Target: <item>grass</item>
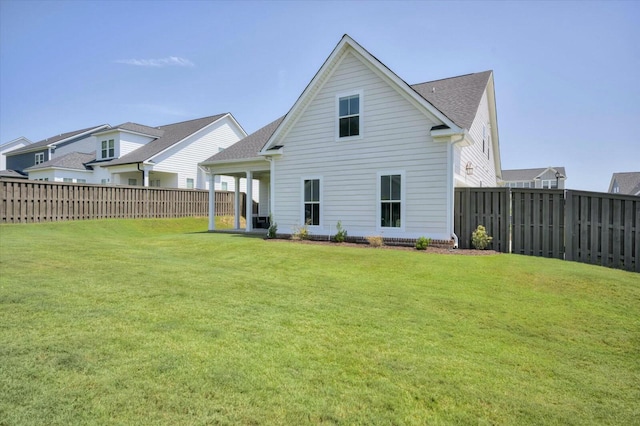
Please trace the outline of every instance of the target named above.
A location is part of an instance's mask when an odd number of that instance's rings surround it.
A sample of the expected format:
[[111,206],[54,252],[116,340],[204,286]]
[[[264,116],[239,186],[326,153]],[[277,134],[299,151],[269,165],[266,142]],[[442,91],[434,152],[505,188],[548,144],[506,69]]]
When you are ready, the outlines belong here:
[[110,220],[0,226],[0,425],[45,424],[638,424],[640,420],[640,275],[571,262],[511,255],[477,256],[436,255],[419,252],[308,245],[223,234],[205,234],[206,219]]

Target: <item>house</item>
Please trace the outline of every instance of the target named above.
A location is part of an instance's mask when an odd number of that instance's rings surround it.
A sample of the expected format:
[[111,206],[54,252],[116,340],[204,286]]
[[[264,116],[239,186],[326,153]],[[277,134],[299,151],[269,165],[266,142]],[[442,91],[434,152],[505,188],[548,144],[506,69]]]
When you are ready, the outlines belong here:
[[[114,127],[107,125],[95,128],[80,139],[76,138],[73,149],[56,149],[44,156],[45,160],[24,169],[30,179],[69,182],[103,184],[202,189],[207,189],[206,173],[198,167],[198,162],[222,150],[245,137],[246,133],[229,112],[212,116],[155,127],[128,122]],[[216,190],[233,190],[233,178],[215,180]]]
[[[445,241],[455,240],[453,224],[454,188],[462,186],[496,186],[501,173],[493,72],[487,71],[413,85],[408,84],[350,37],[345,34],[287,114],[200,164],[208,170],[210,180],[222,175],[257,180],[260,191],[259,217],[271,215],[280,233],[291,233],[306,223],[311,235],[334,235],[338,220],[352,237],[378,235],[388,239],[413,239],[423,236]],[[215,230],[213,207],[210,203],[209,230]],[[247,221],[246,231],[252,230],[255,221]],[[247,185],[248,197],[252,195],[253,185]],[[251,209],[247,207],[247,217],[251,217]],[[236,228],[239,213],[236,208]],[[212,200],[215,189],[210,189]]]
[[39,165],[52,159],[57,156],[61,156],[73,152],[90,152],[95,150],[95,138],[91,135],[95,132],[110,127],[107,123],[57,135],[10,151],[5,153],[6,159],[6,169],[15,171],[22,174],[26,174],[26,169],[30,167]]
[[33,144],[30,140],[24,137],[21,137],[0,145],[0,173],[1,173],[7,170],[6,164],[6,158],[5,153],[21,148],[28,145]]
[[609,193],[633,195],[640,196],[640,172],[628,172],[624,173],[613,173],[609,187],[608,191]]
[[565,189],[565,182],[567,178],[566,172],[564,167],[547,167],[545,168],[520,169],[502,170],[502,180],[503,186],[511,187],[526,188],[561,189]]

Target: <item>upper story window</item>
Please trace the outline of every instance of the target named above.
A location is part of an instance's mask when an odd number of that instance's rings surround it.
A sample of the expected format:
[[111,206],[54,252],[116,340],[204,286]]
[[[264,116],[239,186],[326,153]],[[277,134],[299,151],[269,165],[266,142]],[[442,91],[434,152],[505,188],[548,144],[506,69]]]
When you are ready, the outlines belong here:
[[44,162],[44,153],[40,152],[35,154],[35,165],[36,165],[40,164]]
[[101,143],[101,158],[105,159],[107,158],[111,158],[115,157],[115,144],[114,139],[111,139],[107,140],[103,140]]
[[552,180],[542,180],[542,188],[547,189],[557,189],[558,187],[558,180],[556,179]]
[[357,136],[361,136],[361,131],[360,127],[361,121],[361,93],[353,93],[345,96],[338,96],[338,137],[343,138]]

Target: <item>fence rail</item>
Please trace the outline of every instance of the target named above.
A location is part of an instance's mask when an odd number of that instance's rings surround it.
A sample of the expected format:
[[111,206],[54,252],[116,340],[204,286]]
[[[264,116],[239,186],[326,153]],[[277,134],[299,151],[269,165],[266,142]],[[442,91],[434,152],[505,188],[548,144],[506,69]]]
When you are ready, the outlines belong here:
[[471,235],[478,225],[484,225],[493,239],[490,248],[503,252],[571,260],[640,272],[640,197],[582,191],[515,188],[458,188],[455,192],[455,208],[454,225],[460,248],[472,248]]
[[[191,216],[208,216],[209,191],[178,189],[99,185],[2,179],[0,183],[0,223],[24,223],[108,218],[169,218]],[[219,191],[216,195],[216,215],[233,215],[235,192]],[[241,193],[240,206],[243,213],[246,198],[245,194]]]

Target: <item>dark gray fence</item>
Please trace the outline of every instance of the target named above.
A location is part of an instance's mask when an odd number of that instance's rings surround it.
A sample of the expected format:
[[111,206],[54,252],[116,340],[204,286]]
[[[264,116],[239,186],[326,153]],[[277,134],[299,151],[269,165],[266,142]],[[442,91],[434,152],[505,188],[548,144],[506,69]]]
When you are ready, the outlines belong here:
[[509,253],[510,248],[509,198],[510,194],[509,188],[456,188],[455,193],[455,204],[454,227],[459,243],[459,248],[472,248],[471,240],[472,232],[480,225],[486,226],[487,232],[493,239],[489,248],[501,252]]
[[[169,218],[191,216],[208,216],[208,191],[200,190],[97,185],[69,183],[2,179],[0,183],[0,223],[22,223],[109,218]],[[235,193],[222,191],[216,193],[216,214],[220,216],[233,215]],[[244,214],[245,194],[241,193],[240,211]]]
[[454,225],[460,248],[472,248],[471,235],[478,225],[484,225],[493,239],[489,248],[502,252],[571,260],[640,272],[640,197],[582,191],[511,188],[458,188],[455,192],[455,208]]

